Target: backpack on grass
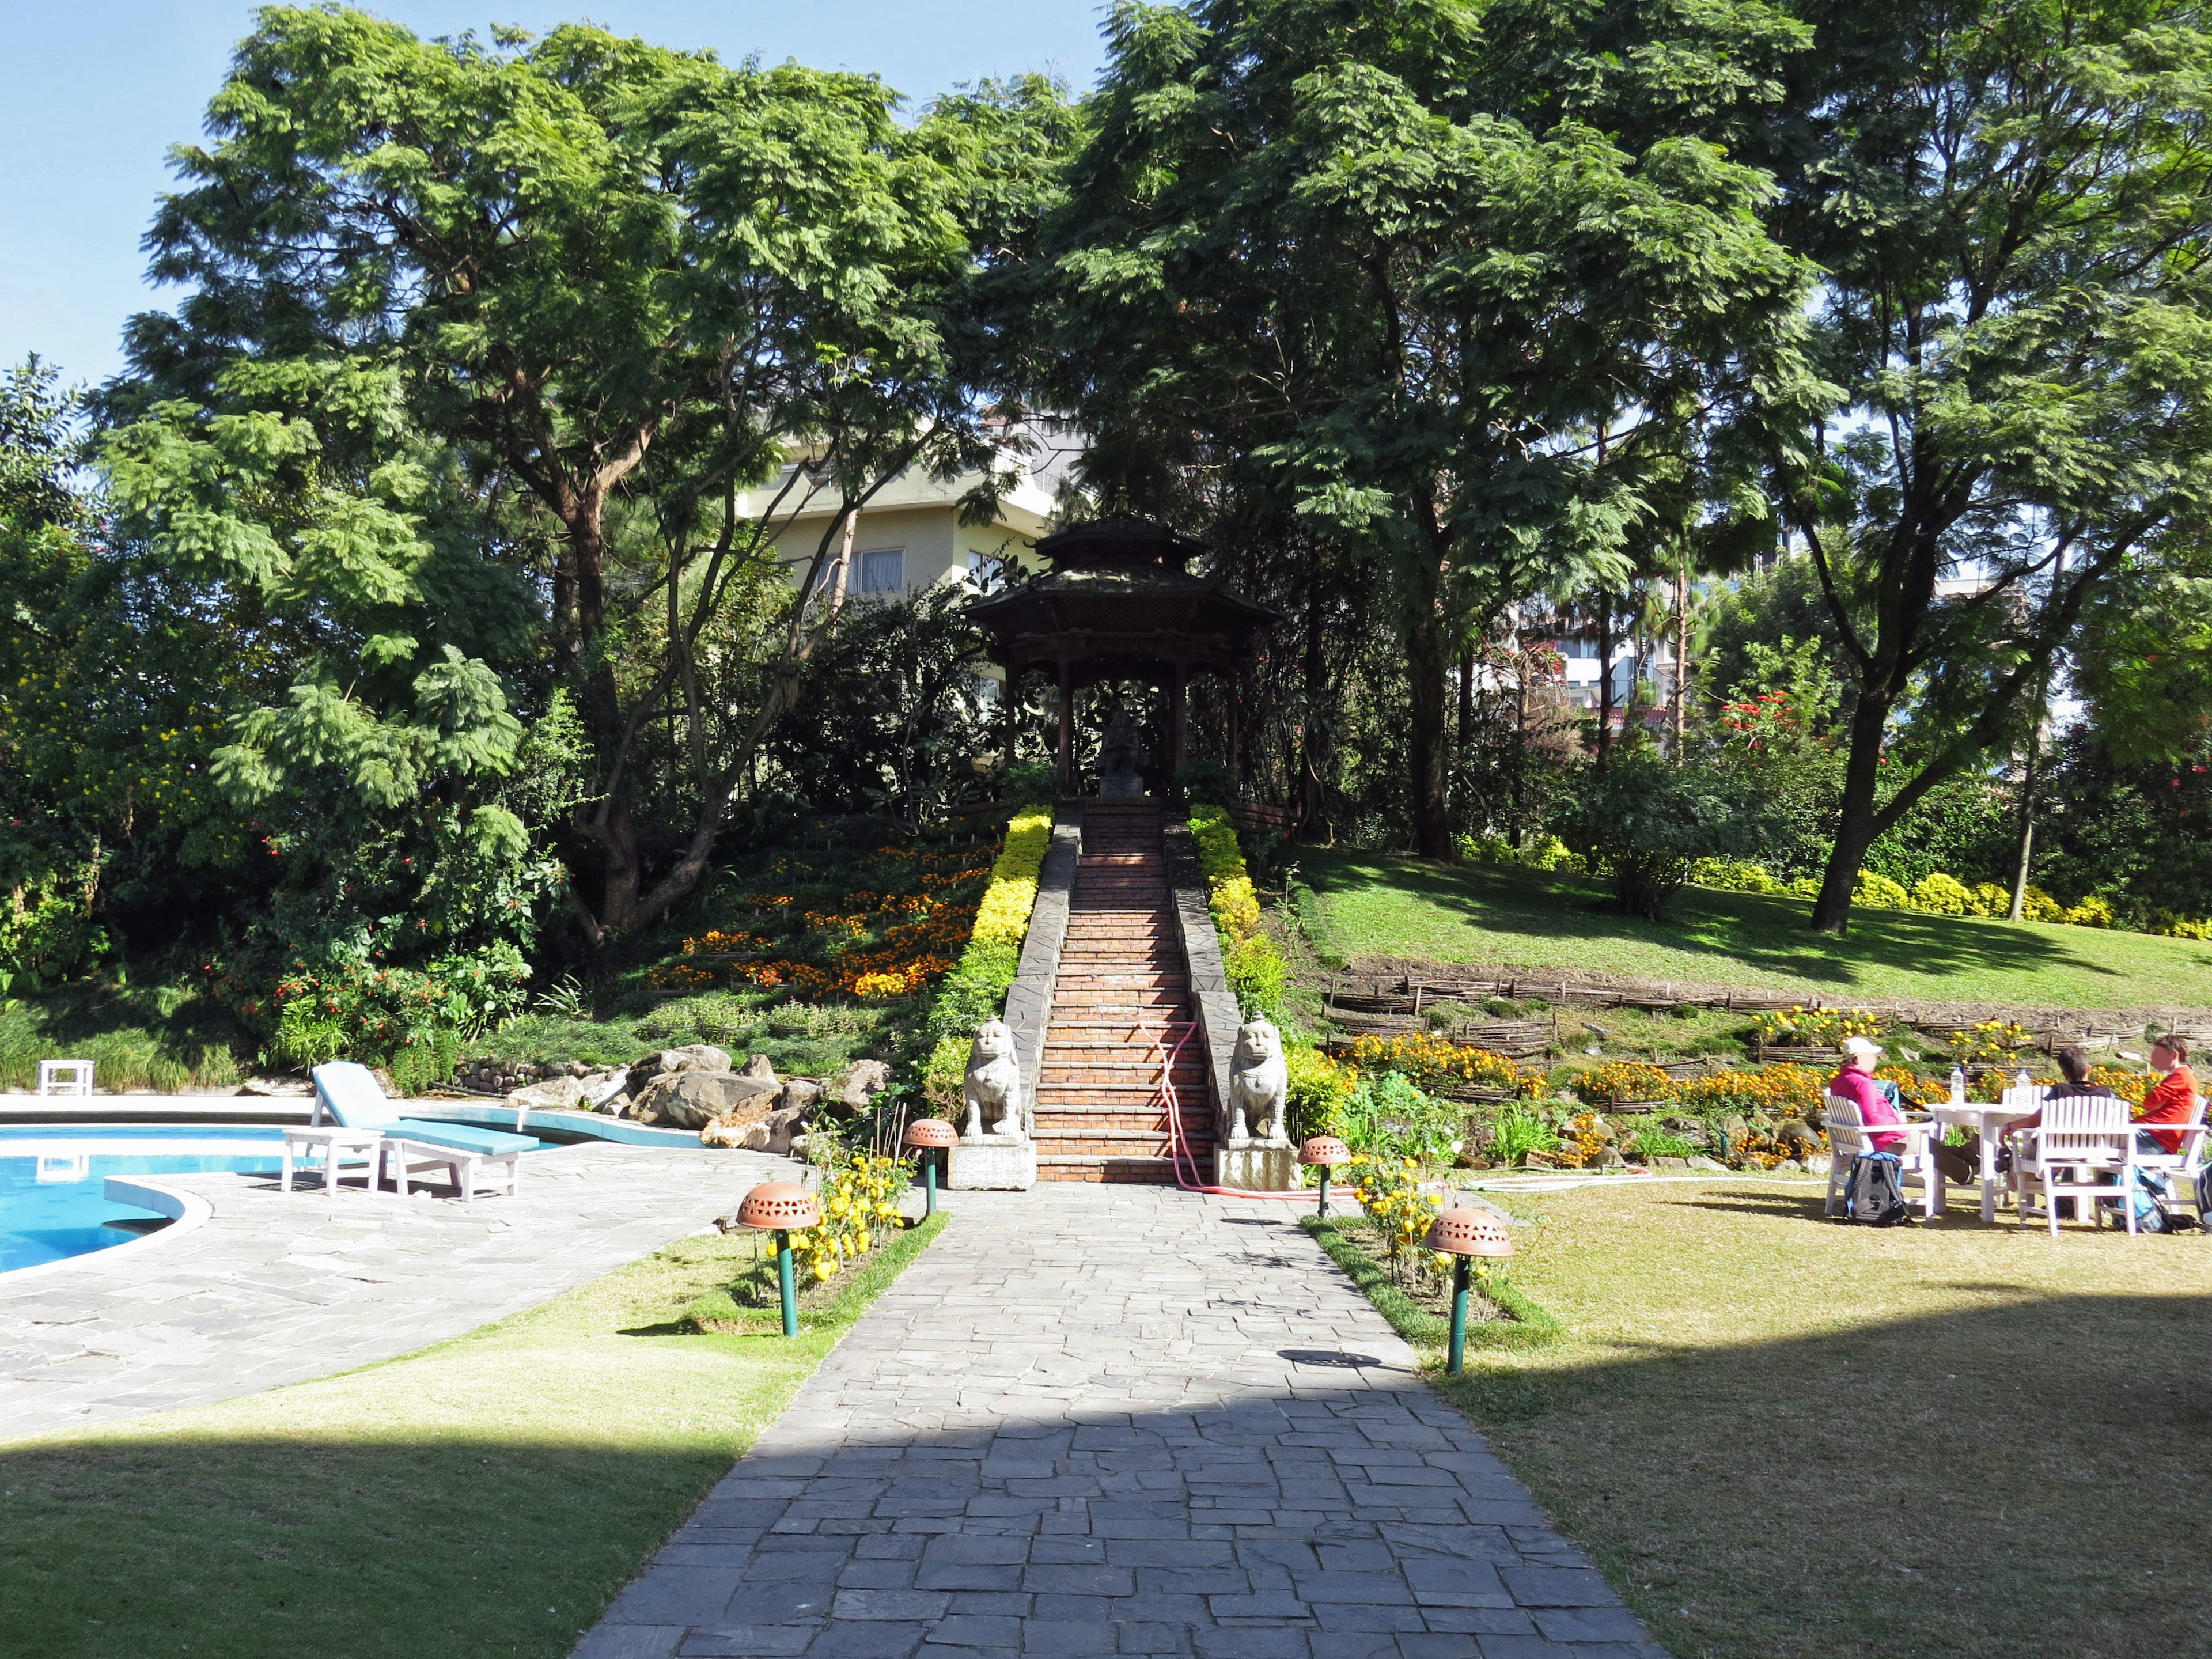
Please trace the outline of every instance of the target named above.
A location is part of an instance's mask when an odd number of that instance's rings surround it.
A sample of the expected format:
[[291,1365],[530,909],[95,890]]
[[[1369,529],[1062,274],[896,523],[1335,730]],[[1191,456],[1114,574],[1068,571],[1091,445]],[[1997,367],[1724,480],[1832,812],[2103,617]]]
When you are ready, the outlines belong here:
[[1894,1152],[1869,1152],[1853,1157],[1844,1190],[1844,1220],[1853,1224],[1887,1226],[1910,1224],[1911,1218],[1903,1197],[1900,1161]]

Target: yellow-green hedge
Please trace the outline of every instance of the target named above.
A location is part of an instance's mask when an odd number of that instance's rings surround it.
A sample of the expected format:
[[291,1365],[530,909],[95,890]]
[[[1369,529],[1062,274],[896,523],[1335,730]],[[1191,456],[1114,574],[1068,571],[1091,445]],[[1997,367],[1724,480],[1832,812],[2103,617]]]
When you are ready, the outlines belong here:
[[971,942],[1011,944],[1018,948],[1023,942],[1036,895],[1042,865],[1049,846],[1053,823],[1052,812],[1042,807],[1022,811],[1010,821],[1001,852],[993,866],[990,884],[981,903],[971,933]]
[[1219,936],[1226,976],[1245,1014],[1273,1017],[1279,1007],[1287,977],[1287,969],[1273,941],[1261,928],[1261,906],[1225,807],[1198,804],[1190,809],[1189,822],[1208,892],[1209,907]]

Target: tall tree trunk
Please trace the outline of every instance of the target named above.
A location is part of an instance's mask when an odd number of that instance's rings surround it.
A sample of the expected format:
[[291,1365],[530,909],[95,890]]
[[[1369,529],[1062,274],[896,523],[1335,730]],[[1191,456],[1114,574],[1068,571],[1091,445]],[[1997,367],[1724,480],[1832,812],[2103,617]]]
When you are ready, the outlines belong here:
[[1613,653],[1614,646],[1613,600],[1610,593],[1601,593],[1598,602],[1599,714],[1595,750],[1596,763],[1601,769],[1609,758],[1612,739],[1612,718],[1613,708]]
[[1863,860],[1878,835],[1876,788],[1881,748],[1892,702],[1890,696],[1863,688],[1852,717],[1850,745],[1835,839],[1811,918],[1813,930],[1847,937],[1851,897]]
[[1323,712],[1327,703],[1326,661],[1324,647],[1323,607],[1320,579],[1321,556],[1317,545],[1309,552],[1303,669],[1304,716],[1299,777],[1299,831],[1309,836],[1320,831],[1324,805],[1324,770],[1328,757],[1327,732]]
[[1450,833],[1447,795],[1449,666],[1442,624],[1432,602],[1419,608],[1409,622],[1406,638],[1411,696],[1410,746],[1413,823],[1417,852],[1422,856],[1451,862],[1457,852]]
[[1675,590],[1675,656],[1671,714],[1671,722],[1674,757],[1679,763],[1684,752],[1689,667],[1688,648],[1688,561],[1686,554],[1678,569]]
[[1511,817],[1508,830],[1508,844],[1517,850],[1523,844],[1524,777],[1526,764],[1528,706],[1528,683],[1531,655],[1517,616],[1514,623],[1516,692],[1514,740],[1510,759],[1510,791]]
[[2038,721],[2030,737],[2024,763],[2014,877],[2008,918],[2014,922],[2021,920],[2031,869],[2034,837],[2034,818],[2041,753],[2047,724],[2047,714]]

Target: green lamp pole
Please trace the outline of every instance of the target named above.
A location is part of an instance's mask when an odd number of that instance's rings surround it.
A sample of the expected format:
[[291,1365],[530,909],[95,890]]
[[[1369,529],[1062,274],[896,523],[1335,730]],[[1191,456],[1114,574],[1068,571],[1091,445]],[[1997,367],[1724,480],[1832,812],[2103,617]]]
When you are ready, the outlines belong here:
[[797,1291],[790,1231],[819,1225],[823,1218],[817,1198],[793,1182],[768,1182],[751,1189],[739,1207],[738,1220],[743,1226],[775,1232],[782,1328],[784,1337],[793,1338],[798,1334]]
[[1468,1308],[1473,1258],[1502,1259],[1512,1255],[1513,1245],[1504,1229],[1486,1214],[1470,1209],[1456,1208],[1439,1212],[1424,1240],[1425,1248],[1455,1257],[1447,1373],[1456,1377],[1463,1373]]

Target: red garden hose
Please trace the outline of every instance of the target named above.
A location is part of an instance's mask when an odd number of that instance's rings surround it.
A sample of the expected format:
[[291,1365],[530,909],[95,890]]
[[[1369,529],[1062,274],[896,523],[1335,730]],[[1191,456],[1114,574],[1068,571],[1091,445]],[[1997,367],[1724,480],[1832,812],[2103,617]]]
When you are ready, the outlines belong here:
[[[1163,1091],[1167,1101],[1171,1164],[1178,1187],[1188,1192],[1241,1198],[1297,1201],[1312,1196],[1303,1189],[1279,1192],[1245,1190],[1198,1182],[1195,1157],[1182,1140],[1180,1103],[1172,1079],[1175,1065],[1196,1028],[1196,1022],[1164,1022],[1158,1031],[1140,1017],[1137,1029],[1139,1034],[1152,1038],[1155,1050],[1163,1055]],[[1164,1042],[1167,1033],[1180,1031],[1170,1050]]]

